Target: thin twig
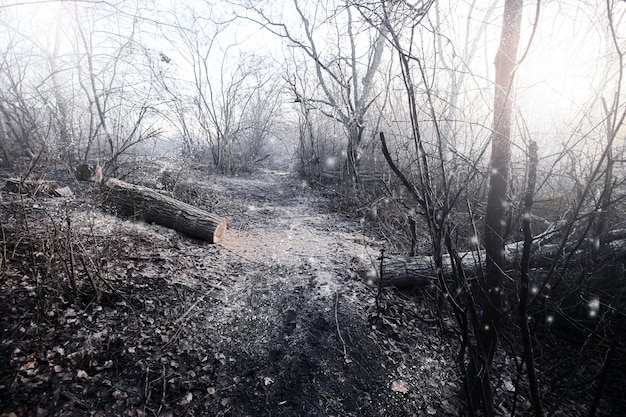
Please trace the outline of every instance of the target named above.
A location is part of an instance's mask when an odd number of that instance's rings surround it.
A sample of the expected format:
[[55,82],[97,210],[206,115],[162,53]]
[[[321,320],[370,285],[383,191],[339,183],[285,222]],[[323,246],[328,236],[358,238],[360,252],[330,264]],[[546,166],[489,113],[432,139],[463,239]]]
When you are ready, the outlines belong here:
[[337,332],[341,342],[342,343],[344,358],[345,363],[348,364],[352,362],[353,361],[349,358],[345,341],[341,333],[338,318],[338,306],[339,294],[337,291],[336,296],[335,305],[335,309],[334,314]]
[[166,395],[167,381],[165,365],[164,363],[162,366],[162,381],[163,379],[162,393],[160,405],[157,411],[156,415],[161,415],[161,411],[164,405],[165,405]]
[[2,242],[2,253],[0,256],[0,281],[3,277],[8,269],[8,259],[7,242],[7,238],[5,232],[4,223],[0,220],[0,227]]
[[198,304],[204,300],[204,298],[213,292],[216,288],[223,289],[222,285],[221,287],[222,282],[221,281],[217,284],[212,286],[212,287],[207,293],[203,295],[191,305],[183,315],[177,319],[174,323],[179,323],[186,320],[187,317],[191,312]]
[[72,228],[71,219],[69,215],[67,205],[67,201],[65,201],[65,213],[67,225],[67,246],[68,244],[70,267],[69,276],[74,297],[74,298],[78,298],[78,290],[76,276],[76,271],[75,258],[73,246],[72,232]]
[[378,292],[375,300],[376,304],[376,308],[379,315],[381,314],[381,309],[380,300],[382,296],[383,286],[383,271],[384,255],[385,249],[386,248],[382,247],[380,253],[381,253],[380,260],[380,264],[378,282]]
[[148,404],[151,396],[152,390],[150,387],[149,377],[150,369],[150,365],[148,364],[145,372],[144,393],[144,409],[146,404]]
[[524,209],[522,222],[522,226],[524,237],[524,243],[521,264],[521,281],[518,307],[520,318],[520,328],[522,337],[524,357],[526,365],[532,407],[536,417],[543,417],[544,415],[538,378],[536,372],[534,355],[530,330],[528,321],[528,300],[530,280],[529,272],[530,266],[530,252],[533,241],[531,225],[531,219],[533,200],[536,182],[538,158],[538,150],[537,143],[531,139],[529,146],[529,154],[527,187],[524,200]]
[[174,334],[163,346],[163,348],[173,343],[179,337],[182,332],[184,326],[188,319],[190,314],[197,305],[204,300],[204,298],[213,292],[217,288],[222,289],[221,281],[217,284],[212,286],[212,287],[208,292],[204,294],[189,307],[182,316],[175,320],[174,324],[180,324],[176,330]]

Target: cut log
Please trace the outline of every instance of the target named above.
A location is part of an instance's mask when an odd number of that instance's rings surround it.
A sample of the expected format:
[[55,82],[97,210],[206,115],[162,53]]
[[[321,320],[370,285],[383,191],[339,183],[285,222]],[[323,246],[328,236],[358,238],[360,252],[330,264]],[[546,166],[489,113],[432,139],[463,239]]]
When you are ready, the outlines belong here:
[[[427,286],[435,283],[437,276],[432,256],[385,256],[382,267],[383,277],[383,285],[401,288],[410,288]],[[562,262],[566,260],[580,265],[586,263],[591,257],[589,249],[591,245],[587,242],[581,246],[573,243],[567,244],[559,259],[556,259],[559,245],[554,244],[536,245],[533,249],[530,262],[531,268],[545,268],[550,266],[555,262]],[[624,239],[624,229],[609,232],[609,237],[617,239],[609,243],[601,253],[596,255],[598,259],[612,260],[626,257],[626,239]],[[463,270],[468,277],[478,277],[482,270],[485,257],[485,250],[465,252],[459,254]],[[360,259],[353,259],[353,271],[365,279],[371,281],[377,281],[377,277],[380,270],[380,258],[373,263]],[[507,269],[517,269],[521,259],[523,242],[516,242],[505,246],[505,252]],[[450,278],[453,273],[449,255],[443,255],[443,275]]]
[[212,243],[219,243],[224,236],[227,226],[226,220],[199,208],[158,192],[149,188],[127,183],[113,178],[107,181],[103,187],[104,204],[114,209],[119,214],[123,216],[130,216],[141,219],[147,222],[154,223],[173,229],[186,235]]
[[56,188],[56,182],[54,181],[33,179],[23,179],[11,178],[6,180],[4,188],[9,192],[23,194],[28,194],[32,196],[42,195],[51,196],[53,188]]

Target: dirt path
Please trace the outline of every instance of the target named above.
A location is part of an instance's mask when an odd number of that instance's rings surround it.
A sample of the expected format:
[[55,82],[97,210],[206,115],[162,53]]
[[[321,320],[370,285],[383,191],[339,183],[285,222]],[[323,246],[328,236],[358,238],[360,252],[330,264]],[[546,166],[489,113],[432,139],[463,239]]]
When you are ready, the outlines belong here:
[[[233,259],[241,258],[245,266],[229,288],[223,292],[224,305],[207,314],[219,318],[222,336],[228,341],[226,360],[245,377],[229,389],[232,401],[228,401],[237,415],[410,415],[420,411],[436,412],[435,404],[411,401],[409,382],[419,378],[419,371],[412,375],[406,363],[394,362],[393,343],[372,330],[368,319],[375,308],[375,292],[348,274],[353,256],[377,256],[377,249],[370,239],[359,232],[359,223],[342,220],[337,214],[325,212],[322,199],[287,173],[267,172],[253,179],[219,179],[217,183],[218,194],[227,195],[232,188],[238,190],[230,199],[238,200],[241,212],[234,216],[228,233],[221,245],[226,255],[224,262],[231,267]],[[434,362],[427,358],[429,365],[421,369],[430,371]],[[442,371],[438,383],[447,378]]]
[[[313,197],[307,187],[283,172],[268,172],[260,179],[243,179],[244,187],[250,191],[241,202],[241,212],[232,220],[229,232],[221,245],[226,250],[254,264],[271,269],[280,268],[298,272],[297,276],[284,280],[284,293],[310,279],[319,292],[319,296],[330,297],[340,292],[349,292],[348,269],[353,256],[366,256],[377,257],[375,242],[355,230],[355,224],[340,219],[336,214],[323,212],[319,198]],[[226,193],[233,180],[229,179],[221,191]]]
[[79,237],[93,240],[93,251],[109,260],[101,272],[124,298],[71,304],[51,291],[44,304],[33,305],[32,283],[16,274],[3,282],[2,323],[5,329],[0,347],[0,359],[9,365],[0,369],[0,408],[21,415],[76,415],[303,416],[456,415],[453,398],[457,387],[449,352],[438,343],[431,325],[418,326],[422,312],[414,300],[389,297],[382,316],[375,316],[375,291],[349,275],[351,257],[365,253],[376,257],[376,246],[359,231],[360,223],[347,221],[325,209],[323,199],[286,172],[267,171],[250,178],[212,178],[206,184],[219,199],[212,210],[229,218],[229,229],[220,246],[194,241],[162,227],[124,221],[97,211],[78,208],[71,214]]
[[[317,201],[281,173],[270,173],[257,180],[245,180],[249,193],[242,202],[242,214],[232,224],[228,235],[221,245],[230,256],[239,257],[249,264],[224,295],[226,307],[214,313],[225,320],[223,330],[233,342],[229,347],[231,358],[245,358],[252,374],[243,384],[237,398],[248,404],[245,412],[253,415],[260,410],[266,410],[269,415],[326,415],[366,409],[371,402],[369,385],[384,384],[384,375],[373,354],[375,350],[368,339],[364,338],[368,304],[372,302],[372,292],[348,278],[349,259],[365,250],[363,235],[352,232],[333,215],[320,213]],[[229,179],[223,192],[233,184]]]

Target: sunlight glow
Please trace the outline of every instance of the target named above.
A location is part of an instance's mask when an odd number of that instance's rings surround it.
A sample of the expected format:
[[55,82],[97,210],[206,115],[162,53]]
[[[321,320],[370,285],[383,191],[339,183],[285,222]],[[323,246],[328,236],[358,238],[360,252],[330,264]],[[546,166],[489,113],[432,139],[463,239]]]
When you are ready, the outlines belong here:
[[589,312],[589,316],[593,318],[597,316],[599,312],[600,306],[600,300],[598,297],[594,297],[589,301],[588,306]]
[[376,279],[377,277],[377,271],[373,268],[368,269],[368,270],[366,275],[368,279]]

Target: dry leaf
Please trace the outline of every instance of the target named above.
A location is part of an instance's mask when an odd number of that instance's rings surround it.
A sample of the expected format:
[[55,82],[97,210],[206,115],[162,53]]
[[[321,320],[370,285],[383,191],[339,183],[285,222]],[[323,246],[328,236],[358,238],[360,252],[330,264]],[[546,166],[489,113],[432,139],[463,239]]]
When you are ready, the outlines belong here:
[[193,399],[193,394],[189,392],[180,400],[178,404],[182,406],[188,405]]
[[407,393],[409,390],[409,386],[407,382],[403,380],[396,380],[392,382],[391,387],[392,391],[402,393]]

